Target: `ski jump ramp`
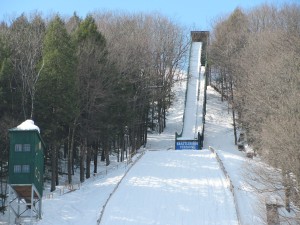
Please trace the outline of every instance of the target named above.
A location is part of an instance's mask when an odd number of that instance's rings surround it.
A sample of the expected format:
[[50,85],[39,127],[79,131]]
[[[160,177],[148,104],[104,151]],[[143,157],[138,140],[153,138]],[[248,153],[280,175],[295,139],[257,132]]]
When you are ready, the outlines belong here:
[[183,126],[181,134],[175,134],[176,138],[175,143],[175,149],[179,150],[188,149],[201,149],[203,144],[205,115],[206,95],[206,79],[205,66],[201,64],[201,59],[206,52],[202,52],[203,46],[207,44],[208,32],[204,31],[197,32],[192,32],[192,40],[190,50],[189,61],[188,78],[186,94],[185,103],[185,109],[183,119]]

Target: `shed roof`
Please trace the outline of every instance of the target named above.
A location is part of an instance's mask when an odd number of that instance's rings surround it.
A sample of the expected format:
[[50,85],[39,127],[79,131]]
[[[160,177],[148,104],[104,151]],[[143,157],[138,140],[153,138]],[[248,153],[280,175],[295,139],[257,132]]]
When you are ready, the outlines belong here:
[[36,131],[37,134],[42,143],[44,148],[46,147],[46,146],[40,134],[40,130],[38,126],[35,125],[33,120],[27,119],[29,120],[26,120],[16,127],[14,128],[9,129],[9,132],[14,132],[31,131]]
[[33,120],[27,119],[29,120],[26,120],[16,127],[9,130],[11,131],[15,131],[20,130],[20,131],[27,130],[37,130],[40,134],[40,130],[39,127],[35,125]]

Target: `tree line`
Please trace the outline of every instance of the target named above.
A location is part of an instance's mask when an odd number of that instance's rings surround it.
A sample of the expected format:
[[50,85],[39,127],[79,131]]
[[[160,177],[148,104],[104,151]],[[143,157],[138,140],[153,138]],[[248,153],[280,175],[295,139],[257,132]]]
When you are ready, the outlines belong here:
[[1,22],[0,27],[0,113],[1,177],[5,177],[9,150],[8,129],[16,126],[26,119],[33,119],[40,128],[42,136],[47,146],[45,162],[51,184],[51,191],[55,190],[55,186],[59,184],[60,162],[63,160],[67,162],[68,183],[72,183],[75,167],[79,166],[81,182],[90,177],[91,162],[95,163],[93,170],[97,174],[98,154],[108,166],[110,162],[109,156],[112,151],[116,152],[118,160],[123,161],[126,153],[131,154],[147,142],[147,131],[152,130],[162,132],[166,125],[166,114],[173,98],[171,87],[175,81],[174,77],[184,64],[188,46],[188,40],[183,28],[166,17],[159,14],[135,14],[108,12],[94,12],[83,19],[75,15],[64,19],[58,14],[45,19],[40,13],[28,15],[23,14],[9,22]]
[[[289,212],[291,205],[300,206],[299,190],[300,170],[300,88],[300,4],[290,4],[277,6],[264,4],[248,11],[237,8],[228,16],[217,20],[214,24],[209,52],[211,72],[211,82],[220,92],[223,99],[228,99],[229,105],[232,109],[235,132],[238,128],[246,133],[248,143],[254,149],[255,153],[259,155],[268,163],[281,171],[282,175],[282,187],[274,185],[273,190],[283,189],[285,196],[285,207]],[[237,134],[234,139],[237,143]],[[271,176],[267,181],[271,182]]]

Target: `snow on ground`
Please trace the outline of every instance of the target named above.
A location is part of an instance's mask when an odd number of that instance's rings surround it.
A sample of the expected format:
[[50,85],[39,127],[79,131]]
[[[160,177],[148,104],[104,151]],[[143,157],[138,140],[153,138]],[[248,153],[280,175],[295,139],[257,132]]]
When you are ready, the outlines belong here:
[[231,112],[228,112],[228,106],[227,101],[221,102],[220,94],[215,91],[212,87],[208,86],[207,89],[207,102],[205,126],[204,148],[208,148],[210,145],[216,149],[220,149],[224,151],[241,155],[239,156],[244,156],[244,154],[238,151],[236,146],[234,144],[234,139],[232,121],[232,116]]
[[159,134],[155,133],[151,134],[148,135],[147,148],[149,150],[160,150],[164,149],[166,150],[171,149],[175,150],[175,132],[180,133],[182,129],[183,124],[182,123],[184,107],[184,103],[186,86],[186,79],[182,78],[184,79],[176,82],[174,86],[175,91],[175,97],[174,102],[169,109],[167,113],[167,126],[164,131],[163,133]]
[[[175,143],[175,132],[182,130],[182,119],[184,103],[185,82],[175,84],[177,96],[174,103],[168,113],[166,130],[161,134],[149,134],[147,150],[164,150],[162,151],[148,151],[131,169],[112,197],[103,215],[103,224],[109,224],[108,221],[119,221],[111,224],[118,224],[124,218],[124,224],[180,224],[188,225],[201,224],[237,224],[236,216],[231,193],[218,165],[213,155],[208,150],[196,151],[173,151]],[[208,92],[207,111],[205,129],[204,147],[213,146],[217,151],[234,183],[236,196],[243,225],[264,224],[260,217],[265,214],[254,192],[248,191],[242,171],[247,160],[243,153],[239,152],[234,145],[231,117],[227,112],[227,105],[221,102],[218,94],[209,87]],[[82,184],[80,189],[62,195],[56,194],[50,199],[43,198],[42,220],[37,225],[96,224],[103,206],[110,195],[127,170],[121,166],[106,176],[91,178]],[[4,217],[0,215],[1,222]]]
[[238,224],[233,198],[228,187],[228,183],[224,175],[220,169],[215,157],[209,150],[202,151],[148,151],[132,169],[128,173],[110,200],[105,210],[100,225],[133,225],[160,224],[164,225],[199,224]]
[[99,177],[91,178],[84,183],[82,185],[79,190],[72,191],[63,195],[59,195],[59,193],[55,193],[54,197],[47,199],[43,199],[42,218],[37,224],[42,225],[66,225],[64,224],[80,225],[87,224],[85,225],[95,224],[100,214],[101,209],[104,204],[109,196],[112,192],[114,188],[123,176],[127,168],[120,166],[120,168],[110,172],[107,176],[103,177]]
[[249,164],[254,164],[255,160],[247,159],[244,152],[240,152],[234,144],[234,140],[232,120],[232,116],[231,112],[228,112],[228,103],[225,101],[221,102],[220,94],[215,91],[212,87],[208,86],[207,91],[207,109],[205,129],[204,148],[208,149],[210,145],[217,150],[217,153],[221,159],[234,185],[234,192],[236,196],[238,208],[240,214],[241,224],[247,225],[256,224],[265,224],[266,216],[266,212],[264,202],[261,198],[262,198],[258,193],[253,190],[249,183]]
[[[68,192],[68,190],[62,186],[58,186],[56,191],[51,195],[49,191],[50,187],[46,184],[42,204],[42,218],[43,219],[34,224],[43,225],[85,225],[96,224],[103,206],[118,183],[121,180],[128,168],[125,163],[120,163],[118,164],[112,160],[112,164],[109,168],[99,165],[98,170],[101,174],[101,176],[95,176],[85,181],[78,190]],[[177,96],[175,103],[169,110],[168,122],[168,126],[163,134],[160,135],[156,133],[151,135],[149,135],[147,147],[153,149],[174,149],[174,141],[175,131],[180,131],[182,127],[182,119],[184,104],[184,98],[186,83],[187,82],[184,81],[175,83]],[[8,212],[4,215],[0,214],[0,224],[8,224]],[[108,171],[107,175],[102,176],[102,174],[106,174],[106,171]],[[74,177],[75,182],[76,184],[76,177]],[[117,167],[117,169],[111,169]]]
[[182,224],[186,225],[203,224],[238,224],[237,216],[233,198],[224,175],[214,155],[209,150],[195,151],[174,151],[174,132],[180,130],[178,126],[182,118],[182,113],[179,102],[184,105],[184,92],[182,89],[183,85],[177,84],[178,95],[174,104],[169,111],[167,129],[161,134],[155,134],[149,135],[147,149],[157,151],[148,151],[132,169],[128,173],[106,206],[100,225],[135,224]]

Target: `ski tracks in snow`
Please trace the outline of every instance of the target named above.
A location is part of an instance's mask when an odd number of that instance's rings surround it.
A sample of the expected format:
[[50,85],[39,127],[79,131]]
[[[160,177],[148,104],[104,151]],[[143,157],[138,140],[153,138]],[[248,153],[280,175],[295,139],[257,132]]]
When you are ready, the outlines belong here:
[[130,170],[108,202],[101,221],[101,225],[141,225],[145,224],[167,225],[211,224],[238,224],[233,198],[230,192],[227,181],[221,170],[215,157],[208,149],[201,151],[164,151],[146,152],[145,156]]

